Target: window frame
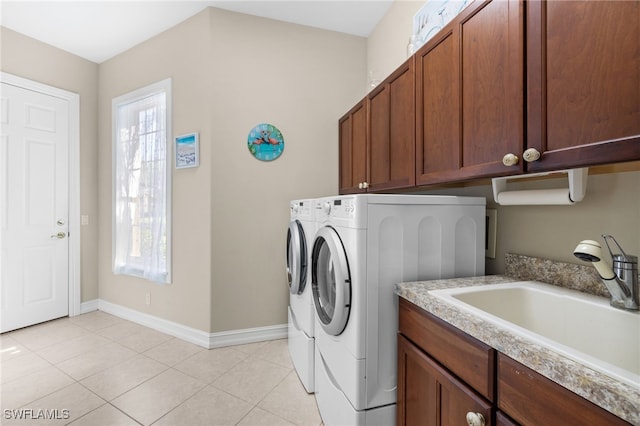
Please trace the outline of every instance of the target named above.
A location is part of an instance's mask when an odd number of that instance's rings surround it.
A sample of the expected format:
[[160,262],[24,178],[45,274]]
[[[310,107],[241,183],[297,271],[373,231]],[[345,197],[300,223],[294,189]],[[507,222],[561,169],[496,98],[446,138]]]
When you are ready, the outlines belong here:
[[[112,253],[111,267],[113,274],[122,274],[148,280],[158,284],[170,284],[172,280],[172,177],[173,155],[172,110],[172,79],[168,78],[121,95],[112,99],[112,204],[111,208],[112,220]],[[137,271],[133,268],[128,268],[124,271],[116,272],[116,241],[117,235],[116,231],[117,183],[117,161],[119,130],[118,125],[118,111],[119,107],[139,101],[143,99],[161,93],[165,93],[165,131],[166,145],[165,149],[166,155],[165,161],[166,195],[166,204],[165,208],[166,214],[166,274],[163,281],[155,281],[144,276],[141,269]]]

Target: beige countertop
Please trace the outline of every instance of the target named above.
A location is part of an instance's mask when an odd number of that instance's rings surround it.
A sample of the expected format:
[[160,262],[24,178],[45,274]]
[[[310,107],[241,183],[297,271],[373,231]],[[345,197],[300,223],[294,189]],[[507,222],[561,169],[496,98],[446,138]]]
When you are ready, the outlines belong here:
[[429,292],[433,290],[515,282],[524,280],[495,275],[467,278],[460,278],[402,283],[397,284],[395,290],[396,294],[490,346],[599,406],[635,425],[640,425],[640,385],[634,387],[581,364],[506,328],[496,325],[432,296]]

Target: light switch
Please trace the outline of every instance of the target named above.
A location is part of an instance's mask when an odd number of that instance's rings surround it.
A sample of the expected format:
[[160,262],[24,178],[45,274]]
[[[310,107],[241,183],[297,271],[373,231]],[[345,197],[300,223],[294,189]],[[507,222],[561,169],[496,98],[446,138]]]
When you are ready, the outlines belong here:
[[81,215],[81,225],[88,225],[89,223],[89,216],[87,215]]

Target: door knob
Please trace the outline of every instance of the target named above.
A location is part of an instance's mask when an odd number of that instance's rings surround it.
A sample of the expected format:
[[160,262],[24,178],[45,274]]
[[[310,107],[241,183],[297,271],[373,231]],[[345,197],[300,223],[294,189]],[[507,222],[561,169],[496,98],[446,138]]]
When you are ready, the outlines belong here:
[[512,166],[518,164],[519,160],[517,156],[511,153],[508,153],[503,157],[502,162],[505,166]]
[[468,412],[466,415],[466,420],[468,425],[471,426],[485,426],[485,421],[484,416],[480,413]]
[[50,236],[50,238],[55,239],[53,238],[62,239],[66,237],[66,233],[64,232],[57,232],[59,233]]
[[534,148],[530,148],[526,150],[525,150],[523,154],[523,158],[526,162],[530,162],[537,161],[540,157],[540,152]]

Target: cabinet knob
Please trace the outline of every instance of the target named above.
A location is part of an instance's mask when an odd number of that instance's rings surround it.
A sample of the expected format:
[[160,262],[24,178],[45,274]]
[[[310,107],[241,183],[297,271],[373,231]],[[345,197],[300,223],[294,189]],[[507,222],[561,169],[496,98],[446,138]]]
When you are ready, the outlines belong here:
[[534,148],[530,148],[523,152],[523,158],[526,162],[530,162],[537,161],[540,157],[540,152]]
[[508,153],[503,157],[502,162],[505,166],[513,166],[517,164],[518,164],[519,158],[515,155],[511,153]]
[[368,182],[363,182],[362,185],[362,189],[367,189],[369,186]]
[[480,413],[468,412],[466,415],[466,420],[469,426],[485,426],[485,421],[484,416]]
[[360,189],[363,189],[363,184],[361,181],[358,185],[359,190]]

